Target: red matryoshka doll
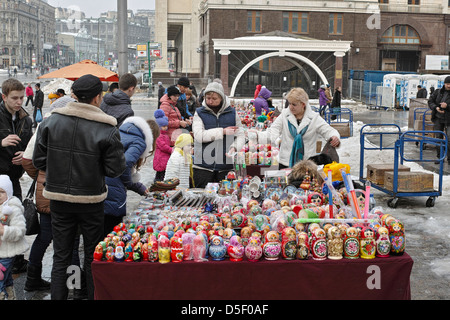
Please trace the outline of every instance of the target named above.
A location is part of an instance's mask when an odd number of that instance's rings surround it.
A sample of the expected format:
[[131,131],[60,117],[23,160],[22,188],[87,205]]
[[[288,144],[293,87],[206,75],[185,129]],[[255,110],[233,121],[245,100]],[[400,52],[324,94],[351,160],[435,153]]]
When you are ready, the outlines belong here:
[[150,234],[148,242],[148,261],[153,262],[159,261],[158,260],[158,242],[155,235],[154,234]]
[[190,232],[186,232],[181,236],[182,240],[183,256],[183,260],[192,260],[193,258],[193,239],[195,238],[195,234],[194,234]]
[[111,262],[115,261],[114,260],[114,246],[111,246],[111,245],[107,247],[106,253],[105,255],[106,261]]
[[268,232],[265,236],[265,241],[263,247],[263,253],[266,260],[275,260],[279,259],[279,256],[281,252],[281,241],[280,241],[278,232],[272,230]]
[[312,258],[315,260],[325,260],[327,256],[327,248],[326,235],[325,231],[321,228],[320,227],[313,230],[315,231],[312,233],[311,242],[311,247],[310,247]]
[[328,229],[328,258],[334,260],[338,260],[343,258],[343,242],[344,242],[341,235],[341,232],[337,226],[333,226]]
[[133,260],[133,244],[130,242],[128,242],[125,247],[124,252],[125,250],[125,262],[132,262]]
[[262,250],[260,237],[256,236],[251,236],[248,244],[245,248],[245,254],[249,262],[258,262],[262,255]]
[[230,261],[242,261],[245,251],[245,249],[243,245],[240,237],[236,235],[233,235],[230,239],[230,241],[227,250],[228,256],[230,257]]
[[350,227],[346,229],[346,235],[344,241],[344,258],[351,259],[355,259],[359,258],[360,247],[358,230],[354,227]]
[[398,220],[396,220],[390,223],[389,224],[388,230],[389,232],[389,236],[391,244],[391,254],[396,255],[403,255],[405,248],[406,241],[404,229],[403,224]]
[[389,232],[387,228],[385,227],[379,227],[377,230],[376,251],[376,256],[381,258],[388,257],[389,257],[390,249],[391,249],[391,245],[389,237]]
[[240,234],[240,238],[241,236],[242,243],[244,247],[248,245],[248,242],[252,232],[252,230],[250,226],[245,226],[247,227],[242,228]]
[[100,244],[98,244],[95,249],[93,258],[94,258],[95,261],[102,261],[103,259],[103,246]]
[[310,250],[308,238],[308,234],[304,231],[299,231],[296,237],[297,247],[296,258],[302,260],[307,260],[309,257],[309,252]]
[[182,238],[178,236],[173,236],[170,240],[170,244],[171,260],[174,262],[181,262],[183,259],[183,251]]
[[193,240],[193,248],[192,246],[193,254],[193,258],[195,262],[199,262],[208,261],[206,258],[206,251],[207,249],[205,237],[201,234],[196,234]]
[[148,241],[147,243],[143,243],[142,248],[142,260],[144,261],[148,261]]
[[319,206],[323,205],[324,201],[323,196],[321,193],[316,192],[312,192],[308,194],[307,203],[309,204],[313,204],[317,206]]
[[296,233],[294,228],[290,227],[287,227],[283,229],[282,234],[281,245],[282,253],[282,257],[287,260],[292,260],[296,258],[296,252],[297,248],[296,247]]
[[360,253],[361,253],[360,257],[364,259],[371,259],[375,258],[376,250],[375,238],[375,234],[373,229],[369,227],[363,227],[363,228],[360,234]]
[[234,213],[231,218],[232,226],[234,228],[242,228],[246,226],[248,221],[247,216],[240,212],[236,212],[238,213]]

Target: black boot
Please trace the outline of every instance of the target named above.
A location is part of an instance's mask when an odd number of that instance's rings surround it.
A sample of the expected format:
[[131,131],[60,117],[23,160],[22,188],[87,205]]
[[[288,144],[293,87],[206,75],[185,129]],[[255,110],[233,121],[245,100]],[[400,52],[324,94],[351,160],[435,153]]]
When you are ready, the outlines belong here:
[[45,281],[41,278],[42,266],[38,267],[28,264],[27,273],[27,278],[24,289],[27,291],[38,291],[49,290],[50,288],[50,282]]

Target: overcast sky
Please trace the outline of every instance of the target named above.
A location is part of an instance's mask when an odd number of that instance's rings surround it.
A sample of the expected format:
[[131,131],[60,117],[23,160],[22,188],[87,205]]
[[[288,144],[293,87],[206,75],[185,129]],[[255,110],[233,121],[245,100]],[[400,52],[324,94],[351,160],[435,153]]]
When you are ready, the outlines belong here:
[[[55,7],[60,7],[67,8],[71,6],[77,6],[85,13],[86,17],[93,17],[95,18],[100,16],[100,13],[105,12],[111,10],[117,10],[117,0],[48,0],[49,4]],[[127,0],[127,7],[135,12],[138,9],[148,9],[155,10],[155,0]]]

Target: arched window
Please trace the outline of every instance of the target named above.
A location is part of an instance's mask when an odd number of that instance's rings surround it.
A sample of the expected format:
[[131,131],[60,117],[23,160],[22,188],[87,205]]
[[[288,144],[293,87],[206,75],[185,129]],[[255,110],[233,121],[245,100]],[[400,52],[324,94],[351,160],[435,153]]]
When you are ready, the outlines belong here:
[[384,32],[381,38],[381,43],[400,44],[420,44],[420,38],[418,34],[415,29],[407,25],[394,25]]

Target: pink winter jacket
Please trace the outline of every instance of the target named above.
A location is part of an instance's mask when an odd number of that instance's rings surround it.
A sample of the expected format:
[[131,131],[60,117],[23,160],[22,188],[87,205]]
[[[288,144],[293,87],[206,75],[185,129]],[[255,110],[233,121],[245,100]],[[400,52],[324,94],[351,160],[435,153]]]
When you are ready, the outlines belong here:
[[160,100],[161,104],[160,109],[163,110],[169,121],[168,128],[168,136],[171,142],[170,146],[174,146],[176,139],[181,133],[181,129],[180,124],[180,120],[183,120],[180,112],[176,105],[176,102],[174,102],[165,94]]
[[156,148],[153,160],[153,169],[156,171],[165,171],[166,169],[167,163],[171,155],[173,150],[170,144],[170,139],[168,135],[168,131],[161,131],[159,136],[156,141]]
[[27,85],[26,90],[26,94],[27,98],[29,96],[33,96],[34,94],[32,87],[28,87]]

